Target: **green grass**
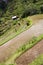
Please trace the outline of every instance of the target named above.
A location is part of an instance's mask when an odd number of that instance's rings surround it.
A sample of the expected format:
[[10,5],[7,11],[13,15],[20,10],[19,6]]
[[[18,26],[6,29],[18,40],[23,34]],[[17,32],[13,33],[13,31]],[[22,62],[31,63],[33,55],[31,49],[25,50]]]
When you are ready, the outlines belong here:
[[42,34],[38,37],[34,37],[26,44],[20,47],[14,54],[15,55],[12,55],[5,63],[6,65],[10,65],[8,64],[13,63],[14,60],[24,52],[25,52],[31,48],[37,43],[41,40],[43,39],[43,34]]
[[29,65],[43,65],[43,54],[42,54],[38,56],[39,57],[35,59],[32,63],[28,64]]
[[[22,20],[24,20],[23,23],[25,21],[29,23],[30,25],[25,27],[25,26],[26,25],[21,23],[21,25],[15,33],[15,29],[13,25],[12,28],[6,32],[4,32],[6,33],[1,36],[0,37],[0,47],[2,45],[13,38],[18,35],[32,26],[32,21],[27,19],[26,17],[25,19],[23,19],[19,21],[18,20],[19,24]],[[16,27],[17,27],[17,26],[16,25]]]

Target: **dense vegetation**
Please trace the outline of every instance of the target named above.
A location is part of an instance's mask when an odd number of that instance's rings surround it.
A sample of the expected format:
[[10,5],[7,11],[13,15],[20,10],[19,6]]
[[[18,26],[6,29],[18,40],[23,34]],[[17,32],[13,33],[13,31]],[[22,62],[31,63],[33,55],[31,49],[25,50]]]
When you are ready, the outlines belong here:
[[[6,9],[7,7],[6,13],[2,16],[6,17],[4,16],[9,17],[10,17],[14,15],[18,15],[20,18],[20,16],[24,17],[30,15],[36,14],[43,13],[43,0],[9,0],[7,4],[3,1],[2,3],[1,1],[1,7],[0,8],[2,9]],[[6,7],[6,5],[7,5],[7,6]]]
[[17,16],[20,18],[22,18],[32,15],[37,14],[41,13],[39,14],[43,13],[43,0],[8,0],[8,2],[7,3],[2,0],[0,0],[1,1],[0,4],[0,35],[1,35],[9,29],[11,29],[11,25],[13,24],[13,20],[12,22],[11,17],[16,15]]

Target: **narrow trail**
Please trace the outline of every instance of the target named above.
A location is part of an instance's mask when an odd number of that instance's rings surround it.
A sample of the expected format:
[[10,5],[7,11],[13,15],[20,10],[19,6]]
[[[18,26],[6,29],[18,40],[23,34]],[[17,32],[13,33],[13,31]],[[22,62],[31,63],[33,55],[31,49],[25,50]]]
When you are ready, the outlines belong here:
[[19,65],[27,65],[33,61],[34,59],[38,57],[38,55],[43,54],[43,40],[39,42],[37,43],[39,44],[37,44],[29,50],[27,51],[15,60],[16,64]]
[[42,19],[38,20],[40,22],[35,23],[32,27],[22,33],[11,40],[4,44],[5,45],[0,46],[0,63],[8,59],[17,49],[28,41],[34,36],[36,36],[36,37],[40,35],[41,34],[43,34],[43,19],[41,20]]

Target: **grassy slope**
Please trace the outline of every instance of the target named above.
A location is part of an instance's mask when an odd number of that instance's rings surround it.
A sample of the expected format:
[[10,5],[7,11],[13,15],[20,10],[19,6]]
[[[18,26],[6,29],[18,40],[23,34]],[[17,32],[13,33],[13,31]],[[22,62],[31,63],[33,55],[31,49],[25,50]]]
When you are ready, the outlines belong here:
[[17,50],[14,55],[9,58],[5,63],[7,65],[9,65],[11,63],[15,63],[13,61],[24,52],[25,52],[29,49],[31,48],[38,42],[42,39],[43,39],[43,34],[38,37],[34,37],[25,45],[24,45]]
[[[26,18],[18,21],[17,22],[16,25],[12,26],[12,28],[6,32],[6,33],[1,36],[0,37],[0,45],[4,44],[5,43],[16,36],[22,32],[26,30],[30,27],[31,27],[32,23],[31,21]],[[28,27],[26,23],[30,24],[28,25]],[[12,22],[16,22],[17,21],[12,21]],[[18,24],[19,22],[20,24],[21,25]]]

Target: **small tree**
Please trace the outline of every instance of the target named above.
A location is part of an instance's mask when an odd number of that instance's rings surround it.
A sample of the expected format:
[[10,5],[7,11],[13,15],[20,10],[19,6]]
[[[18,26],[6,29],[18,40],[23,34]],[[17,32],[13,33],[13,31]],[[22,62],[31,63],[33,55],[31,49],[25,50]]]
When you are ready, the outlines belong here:
[[30,15],[30,10],[27,8],[26,8],[23,13],[21,17],[22,18],[24,18]]

